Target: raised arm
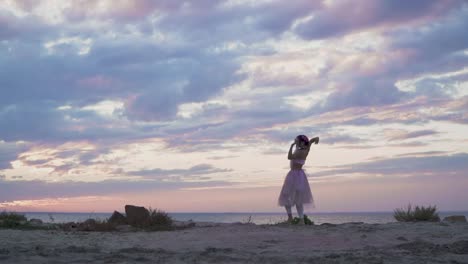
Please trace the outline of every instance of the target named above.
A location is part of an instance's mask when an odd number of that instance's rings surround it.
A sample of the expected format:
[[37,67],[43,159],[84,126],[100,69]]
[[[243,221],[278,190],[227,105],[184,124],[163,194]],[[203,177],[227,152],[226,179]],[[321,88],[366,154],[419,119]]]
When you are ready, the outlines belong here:
[[319,137],[315,137],[311,139],[310,138],[309,143],[306,149],[306,153],[308,154],[310,150],[310,148],[313,143],[318,144],[319,140]]
[[309,146],[313,143],[318,144],[319,142],[319,137],[315,137],[311,139],[310,139],[309,143],[310,142]]
[[292,150],[294,146],[296,143],[292,143],[289,150],[288,155],[288,160],[290,160],[294,159],[293,156]]

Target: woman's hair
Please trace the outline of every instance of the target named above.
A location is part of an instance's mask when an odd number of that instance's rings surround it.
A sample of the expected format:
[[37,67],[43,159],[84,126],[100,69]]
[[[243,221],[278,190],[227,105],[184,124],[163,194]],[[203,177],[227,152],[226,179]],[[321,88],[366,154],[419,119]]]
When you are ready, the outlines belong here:
[[296,141],[297,140],[300,142],[304,143],[304,145],[308,146],[309,144],[309,140],[307,136],[303,135],[299,135],[296,137]]

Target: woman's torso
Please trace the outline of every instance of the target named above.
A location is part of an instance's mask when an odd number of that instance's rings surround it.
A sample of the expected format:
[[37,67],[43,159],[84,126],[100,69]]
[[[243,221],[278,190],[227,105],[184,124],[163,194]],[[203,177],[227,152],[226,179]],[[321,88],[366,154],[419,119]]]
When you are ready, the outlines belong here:
[[290,168],[293,169],[302,169],[302,168],[305,163],[306,159],[308,155],[308,151],[303,149],[296,149],[293,155],[294,158],[290,160]]
[[305,163],[305,160],[293,159],[294,160],[290,160],[290,168],[293,169],[302,169],[302,167]]

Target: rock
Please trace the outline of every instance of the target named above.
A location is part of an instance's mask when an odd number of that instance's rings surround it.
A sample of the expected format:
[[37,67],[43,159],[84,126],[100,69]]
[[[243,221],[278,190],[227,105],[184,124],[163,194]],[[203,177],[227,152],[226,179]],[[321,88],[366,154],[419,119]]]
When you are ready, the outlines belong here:
[[108,223],[109,223],[117,225],[123,225],[127,224],[127,220],[125,216],[117,211],[114,211],[114,212],[110,218],[109,217]]
[[43,223],[41,219],[32,218],[34,219],[30,219],[29,222],[31,224],[40,225],[44,224]]
[[149,212],[146,208],[137,206],[130,205],[126,205],[125,208],[127,219],[128,224],[129,224],[133,226],[143,226],[147,224],[149,220],[150,214],[149,216]]
[[34,227],[39,227],[43,226],[43,221],[39,219],[30,219],[29,222],[30,225]]
[[465,216],[463,215],[455,215],[453,216],[449,216],[444,218],[443,221],[447,222],[456,223],[456,222],[461,223],[466,223],[467,221]]

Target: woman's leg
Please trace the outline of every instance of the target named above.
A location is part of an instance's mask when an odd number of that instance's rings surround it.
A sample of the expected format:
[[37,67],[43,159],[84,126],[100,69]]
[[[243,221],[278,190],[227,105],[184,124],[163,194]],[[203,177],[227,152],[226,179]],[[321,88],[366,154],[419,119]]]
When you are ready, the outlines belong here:
[[292,213],[291,206],[287,206],[289,205],[285,206],[286,211],[288,215],[288,221],[291,222],[293,220],[292,215]]
[[297,214],[298,212],[299,219],[303,221],[304,217],[304,209],[303,204],[296,204]]

